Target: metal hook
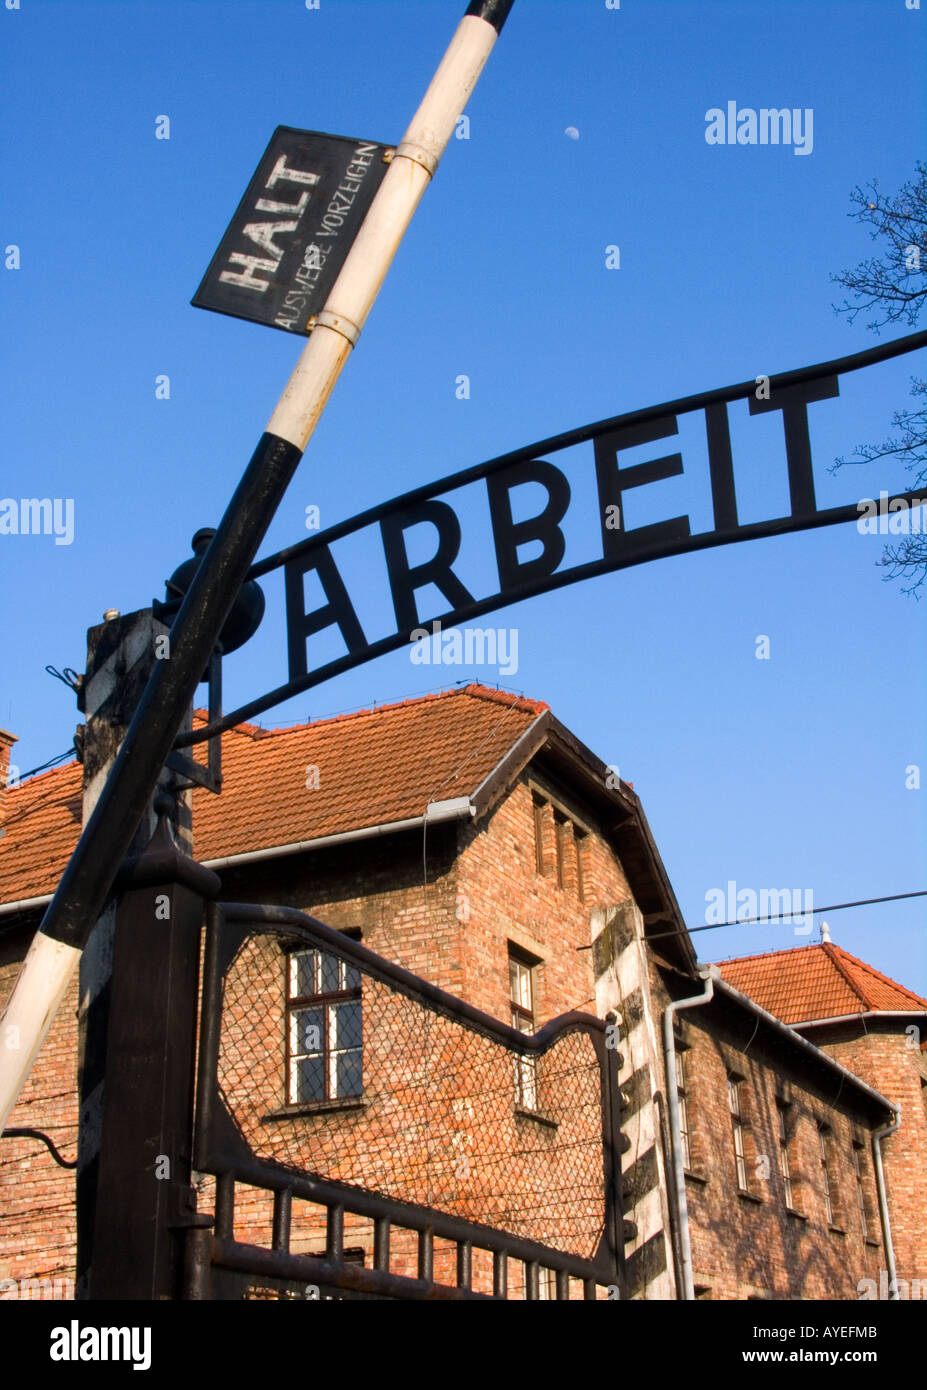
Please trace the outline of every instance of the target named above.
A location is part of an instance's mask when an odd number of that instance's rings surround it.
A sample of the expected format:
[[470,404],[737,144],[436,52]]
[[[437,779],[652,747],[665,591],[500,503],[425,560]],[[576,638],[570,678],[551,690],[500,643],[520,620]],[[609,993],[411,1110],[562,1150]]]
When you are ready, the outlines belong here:
[[80,692],[83,682],[83,677],[77,673],[71,668],[65,667],[63,672],[58,671],[54,666],[49,664],[45,666],[46,672],[59,680],[75,692],[76,694]]

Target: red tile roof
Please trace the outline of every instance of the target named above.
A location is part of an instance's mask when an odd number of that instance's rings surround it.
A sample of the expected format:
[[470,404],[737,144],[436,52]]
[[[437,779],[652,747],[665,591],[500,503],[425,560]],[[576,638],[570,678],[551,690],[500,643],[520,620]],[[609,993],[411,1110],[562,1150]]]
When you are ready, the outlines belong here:
[[48,894],[53,891],[79,834],[82,818],[82,767],[75,761],[34,777],[3,792],[1,825],[5,832],[0,841],[0,903]]
[[[194,850],[199,859],[206,860],[421,816],[430,802],[472,794],[547,705],[541,702],[474,685],[286,729],[264,730],[244,723],[222,737],[223,791],[219,797],[198,789],[194,792]],[[0,840],[0,904],[53,892],[76,841],[81,822],[81,766],[74,762],[35,777],[5,793],[0,821],[6,833]],[[307,787],[313,767],[318,769],[318,787]],[[197,745],[197,757],[204,760],[203,745]]]
[[723,979],[787,1024],[794,1025],[813,1020],[874,1011],[927,1011],[927,1001],[831,942],[733,959],[719,963]]

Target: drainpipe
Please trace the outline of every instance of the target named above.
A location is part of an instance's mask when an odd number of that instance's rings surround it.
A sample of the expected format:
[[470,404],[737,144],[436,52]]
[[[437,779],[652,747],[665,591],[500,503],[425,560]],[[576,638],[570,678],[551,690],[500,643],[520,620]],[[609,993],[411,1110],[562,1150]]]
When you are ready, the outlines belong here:
[[263,849],[238,853],[225,857],[200,861],[203,866],[218,872],[229,867],[310,851],[326,849],[345,844],[423,827],[452,820],[465,819],[476,815],[476,808],[467,796],[429,803],[424,815],[332,834],[303,841],[271,846]]
[[673,1025],[677,1011],[709,1003],[713,996],[715,979],[720,979],[720,970],[716,965],[700,966],[697,974],[706,983],[703,993],[669,1003],[663,1015],[663,1033],[667,1107],[670,1128],[671,1160],[677,1222],[678,1252],[678,1296],[687,1301],[694,1300],[691,1251],[676,1079],[676,1052]]
[[891,1106],[895,1113],[895,1121],[872,1131],[872,1149],[881,1223],[889,1282],[889,1300],[899,1300],[897,1276],[882,1162],[881,1141],[899,1129],[901,1123],[899,1106]]

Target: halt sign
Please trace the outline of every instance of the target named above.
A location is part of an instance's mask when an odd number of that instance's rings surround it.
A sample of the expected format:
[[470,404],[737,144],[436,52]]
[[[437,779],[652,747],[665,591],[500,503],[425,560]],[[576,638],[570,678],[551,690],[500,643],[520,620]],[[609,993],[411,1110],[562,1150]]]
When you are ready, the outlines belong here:
[[388,166],[387,145],[280,126],[275,132],[191,303],[198,306],[306,336],[311,330],[308,320],[322,309]]

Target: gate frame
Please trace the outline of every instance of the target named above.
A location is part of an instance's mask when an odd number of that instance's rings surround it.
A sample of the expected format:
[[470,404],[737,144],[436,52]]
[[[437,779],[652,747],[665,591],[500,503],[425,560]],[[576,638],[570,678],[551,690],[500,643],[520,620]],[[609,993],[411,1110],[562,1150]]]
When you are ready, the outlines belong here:
[[[619,1053],[607,1044],[607,1022],[577,1010],[563,1014],[528,1036],[382,957],[341,932],[294,908],[213,901],[208,904],[192,1168],[216,1177],[214,1232],[199,1224],[188,1231],[183,1298],[196,1300],[233,1296],[247,1274],[370,1295],[409,1299],[506,1298],[508,1258],[524,1262],[526,1299],[538,1299],[540,1268],[555,1271],[557,1299],[568,1299],[570,1278],[582,1279],[585,1299],[595,1299],[597,1284],[616,1290],[619,1299],[627,1298],[623,1245],[634,1234],[632,1225],[622,1220],[620,1155],[627,1145],[620,1127]],[[286,937],[335,952],[374,979],[521,1056],[540,1056],[565,1035],[583,1031],[593,1044],[599,1071],[602,1125],[603,1230],[596,1258],[589,1260],[429,1206],[410,1203],[351,1184],[302,1173],[254,1155],[235,1126],[220,1094],[218,1072],[225,979],[244,941],[257,934]],[[271,1249],[237,1242],[234,1237],[234,1190],[236,1181],[263,1188],[275,1194]],[[290,1213],[293,1196],[327,1208],[326,1257],[289,1253]],[[374,1266],[371,1270],[344,1260],[343,1224],[345,1212],[371,1218],[374,1224]],[[418,1233],[418,1279],[389,1271],[389,1235],[392,1224]],[[434,1238],[457,1244],[457,1286],[435,1284],[433,1276]],[[494,1294],[479,1294],[470,1288],[472,1247],[493,1252]]]

